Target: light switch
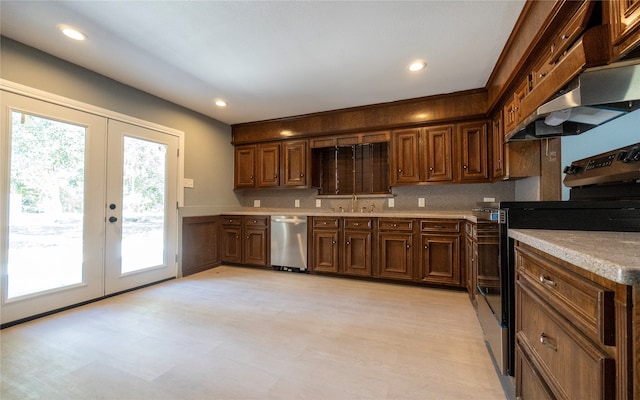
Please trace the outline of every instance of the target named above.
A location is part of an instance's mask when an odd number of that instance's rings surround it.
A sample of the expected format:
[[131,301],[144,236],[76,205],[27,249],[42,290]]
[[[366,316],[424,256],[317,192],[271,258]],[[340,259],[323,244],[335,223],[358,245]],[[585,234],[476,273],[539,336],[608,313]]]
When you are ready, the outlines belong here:
[[419,198],[418,201],[418,207],[425,207],[425,198]]
[[316,199],[316,207],[319,208],[323,205],[320,204],[322,203],[321,200],[322,199]]
[[194,179],[184,178],[183,182],[183,186],[186,188],[193,188],[194,186]]
[[294,207],[299,208],[300,206],[300,201],[299,199],[295,199],[294,202]]

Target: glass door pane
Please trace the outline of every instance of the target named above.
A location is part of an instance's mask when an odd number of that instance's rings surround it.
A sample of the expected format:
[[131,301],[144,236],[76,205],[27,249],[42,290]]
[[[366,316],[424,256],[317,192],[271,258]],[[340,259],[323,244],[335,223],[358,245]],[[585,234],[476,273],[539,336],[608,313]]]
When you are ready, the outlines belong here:
[[164,264],[164,222],[166,181],[166,165],[167,145],[124,136],[123,196],[122,253],[122,263],[121,270],[122,274]]
[[4,324],[100,297],[104,294],[105,195],[107,119],[99,116],[0,90],[0,250],[0,319]]
[[53,120],[13,110],[11,114],[12,132],[11,138],[9,243],[8,254],[8,299],[21,296],[82,283],[83,279],[83,231],[86,127]]
[[112,294],[176,276],[177,272],[176,254],[177,250],[177,165],[179,140],[177,136],[117,121],[109,121],[108,134],[107,182],[106,239],[105,276],[105,294]]

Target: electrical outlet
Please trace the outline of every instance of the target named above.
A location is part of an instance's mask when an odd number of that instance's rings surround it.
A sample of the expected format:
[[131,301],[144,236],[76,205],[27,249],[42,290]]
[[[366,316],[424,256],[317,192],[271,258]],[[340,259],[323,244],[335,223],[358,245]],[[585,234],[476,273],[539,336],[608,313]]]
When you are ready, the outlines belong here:
[[319,208],[323,205],[321,203],[321,199],[316,199],[316,207]]
[[425,207],[425,198],[419,198],[418,201],[418,207]]
[[261,205],[260,206],[261,202],[260,200],[254,200],[254,207],[259,208]]
[[485,202],[494,202],[496,201],[495,197],[484,197],[483,200]]
[[389,208],[393,208],[395,205],[395,203],[394,198],[389,198],[388,201],[388,206]]
[[184,178],[183,182],[183,186],[186,188],[193,188],[194,186],[194,179]]
[[294,207],[299,208],[300,206],[300,201],[299,199],[295,199],[294,202]]

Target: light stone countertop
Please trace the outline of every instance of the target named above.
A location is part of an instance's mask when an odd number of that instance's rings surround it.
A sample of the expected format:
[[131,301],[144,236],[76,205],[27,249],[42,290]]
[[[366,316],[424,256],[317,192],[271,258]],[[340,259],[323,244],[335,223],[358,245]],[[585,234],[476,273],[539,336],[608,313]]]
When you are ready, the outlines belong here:
[[393,211],[389,210],[370,212],[341,212],[323,209],[310,209],[296,208],[292,209],[264,208],[255,208],[247,207],[239,209],[226,211],[222,215],[272,215],[297,216],[301,215],[306,216],[354,217],[377,217],[400,218],[441,218],[460,219],[477,222],[477,218],[473,216],[471,210],[445,211],[435,210],[413,211]]
[[543,251],[555,257],[618,283],[634,286],[640,286],[640,232],[605,232],[583,231],[545,230],[521,229],[512,229],[508,231],[510,237]]

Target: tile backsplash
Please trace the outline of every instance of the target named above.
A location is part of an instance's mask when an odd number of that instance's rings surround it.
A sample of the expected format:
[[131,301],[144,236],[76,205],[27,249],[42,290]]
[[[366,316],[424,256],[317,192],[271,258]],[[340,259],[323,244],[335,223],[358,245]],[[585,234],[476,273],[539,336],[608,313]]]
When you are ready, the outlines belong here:
[[[240,203],[244,207],[254,207],[254,200],[260,200],[260,208],[274,208],[295,209],[297,199],[301,209],[316,209],[316,198],[321,200],[321,209],[338,211],[340,207],[347,211],[360,211],[364,206],[368,212],[373,207],[375,211],[461,210],[468,210],[476,206],[476,203],[481,202],[486,198],[493,198],[497,201],[515,201],[515,183],[511,181],[493,183],[477,184],[462,184],[419,186],[406,186],[394,187],[391,194],[387,197],[357,196],[355,201],[350,197],[336,197],[318,196],[316,189],[280,189],[235,191]],[[424,207],[419,207],[419,198],[424,198]],[[389,198],[393,198],[394,208],[389,207]]]

